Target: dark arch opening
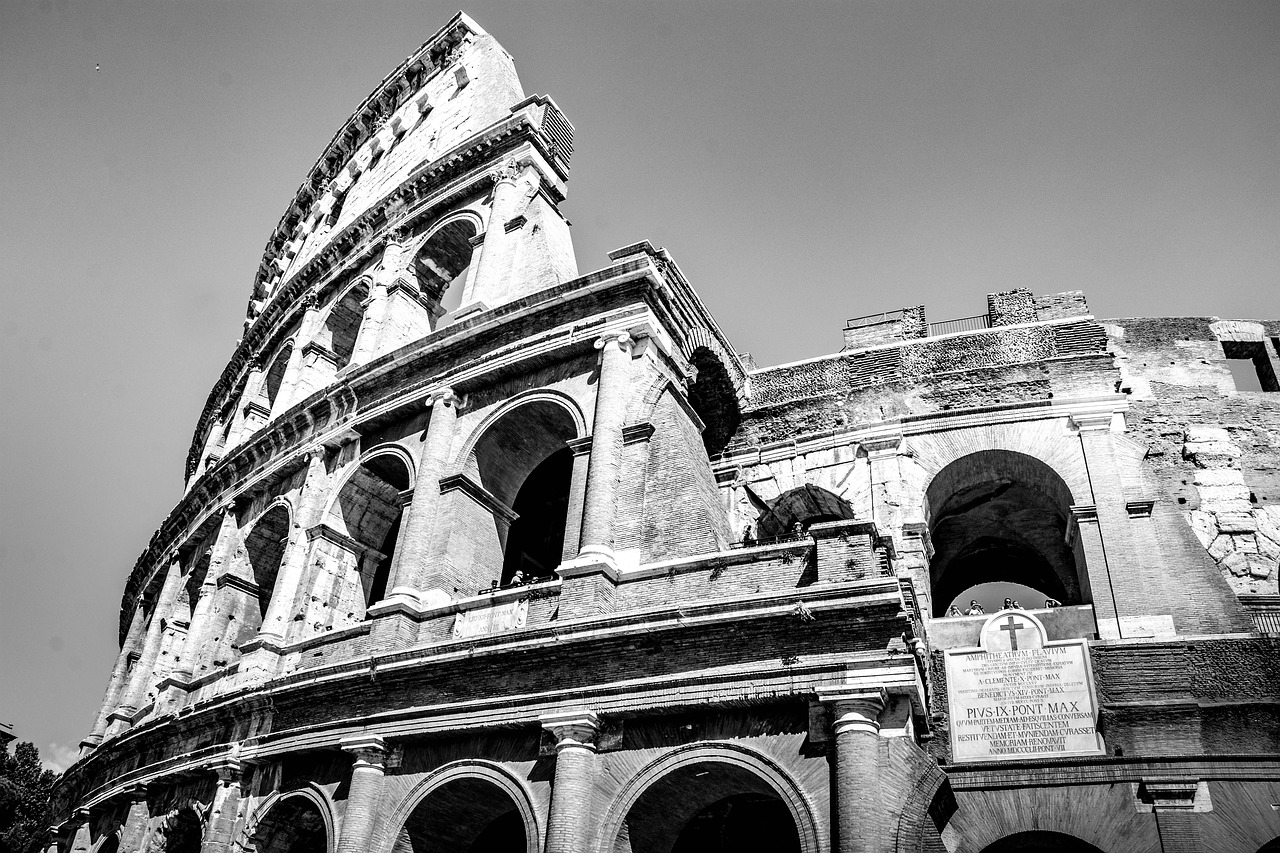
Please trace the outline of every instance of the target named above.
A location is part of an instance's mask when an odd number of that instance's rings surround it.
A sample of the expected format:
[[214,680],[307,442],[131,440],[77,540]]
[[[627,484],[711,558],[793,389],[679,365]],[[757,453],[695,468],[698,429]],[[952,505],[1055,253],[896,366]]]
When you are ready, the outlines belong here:
[[[1072,498],[1066,483],[1048,465],[1028,455],[1004,450],[989,450],[967,455],[947,465],[934,478],[926,491],[926,510],[934,553],[930,565],[933,615],[942,617],[954,603],[962,613],[973,598],[989,613],[999,610],[1004,598],[1017,598],[1024,608],[1041,607],[1049,598],[1063,604],[1082,604],[1088,598],[1083,552],[1066,544]],[[1031,601],[1019,599],[1019,593],[1035,595]]]
[[432,791],[415,808],[407,820],[395,846],[395,853],[524,853],[527,849],[525,825],[516,804],[506,792],[492,782],[478,778],[462,778],[448,782]]
[[265,399],[268,410],[273,408],[283,382],[284,377],[292,350],[292,344],[288,344],[280,351],[272,361],[265,374],[261,390],[261,396]]
[[415,256],[413,265],[420,290],[441,312],[433,328],[441,328],[451,321],[453,313],[460,305],[471,262],[473,249],[471,242],[477,232],[473,221],[460,219],[443,226],[427,240]]
[[261,617],[265,615],[275,584],[289,533],[290,519],[288,510],[282,505],[275,505],[259,518],[245,541],[245,547],[252,573],[252,579],[258,588],[259,617],[256,624],[246,623],[243,630],[256,633],[261,624]]
[[340,369],[348,364],[353,356],[365,310],[365,302],[368,296],[368,285],[363,281],[346,292],[332,308],[326,318],[320,340],[327,346],[334,356],[336,368]]
[[811,484],[806,484],[785,492],[769,503],[769,509],[760,515],[757,527],[757,535],[762,540],[772,539],[789,534],[797,523],[804,529],[815,523],[855,518],[855,513],[848,501],[829,491]]
[[1103,853],[1100,849],[1073,836],[1049,831],[1026,831],[1007,836],[987,846],[981,853]]
[[1256,853],[1280,853],[1280,837],[1277,837],[1260,848]]
[[572,415],[563,406],[551,401],[537,400],[512,409],[492,424],[476,444],[473,457],[480,485],[517,517],[508,525],[498,525],[503,561],[499,582],[504,585],[513,581],[518,570],[524,573],[523,580],[528,581],[551,576],[563,557],[572,470],[572,453],[566,443],[578,434]]
[[385,597],[389,575],[399,537],[404,501],[410,490],[411,476],[408,467],[398,455],[383,453],[365,460],[342,486],[329,514],[329,521],[332,526],[362,547],[362,553],[353,555],[359,568],[361,595],[365,608]]
[[798,853],[801,848],[798,830],[789,807],[766,782],[744,768],[720,762],[709,761],[687,765],[671,771],[649,786],[637,799],[629,811],[612,849],[616,853],[723,853],[741,850],[767,850],[779,853]]
[[736,393],[726,368],[710,349],[701,347],[694,351],[690,360],[697,371],[697,378],[689,388],[688,395],[689,403],[702,420],[705,426],[702,436],[705,447],[710,457],[721,453],[737,430],[740,422],[740,411]]
[[203,823],[190,806],[179,809],[167,815],[157,829],[162,835],[162,850],[166,853],[200,853],[204,828]]
[[306,796],[287,796],[276,802],[258,824],[252,838],[252,844],[257,853],[326,853],[328,846],[327,832],[324,818],[317,805]]
[[97,848],[95,853],[117,853],[120,843],[119,832],[113,832],[107,836]]
[[561,561],[569,500],[569,489],[572,471],[572,452],[566,446],[552,453],[531,472],[517,494],[512,507],[518,516],[509,528],[501,584],[509,584],[518,570],[525,580],[550,578]]

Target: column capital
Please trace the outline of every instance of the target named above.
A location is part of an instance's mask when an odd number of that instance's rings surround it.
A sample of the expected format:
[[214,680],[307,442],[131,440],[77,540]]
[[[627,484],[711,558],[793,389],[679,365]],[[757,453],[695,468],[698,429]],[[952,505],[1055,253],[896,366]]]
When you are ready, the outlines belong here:
[[542,728],[555,737],[557,752],[570,748],[584,748],[594,751],[596,747],[596,741],[600,728],[599,718],[594,712],[583,710],[543,715],[540,720]]
[[872,734],[879,734],[879,716],[885,707],[887,700],[887,693],[883,688],[865,689],[824,688],[818,690],[818,699],[830,709],[833,717],[832,730],[837,737],[845,733],[858,732]]
[[354,754],[356,758],[355,767],[370,766],[381,770],[388,751],[385,741],[382,737],[374,735],[358,735],[340,739],[339,746],[344,751]]
[[452,387],[445,387],[431,391],[423,402],[427,408],[432,408],[438,404],[453,408],[457,411],[461,411],[466,405],[466,397],[457,395]]
[[237,755],[229,755],[214,760],[205,768],[216,775],[219,782],[224,785],[238,783],[245,767]]
[[629,353],[635,341],[629,332],[624,331],[620,332],[611,332],[604,335],[597,339],[594,344],[595,349],[602,351],[611,345],[615,345],[621,351],[625,353]]

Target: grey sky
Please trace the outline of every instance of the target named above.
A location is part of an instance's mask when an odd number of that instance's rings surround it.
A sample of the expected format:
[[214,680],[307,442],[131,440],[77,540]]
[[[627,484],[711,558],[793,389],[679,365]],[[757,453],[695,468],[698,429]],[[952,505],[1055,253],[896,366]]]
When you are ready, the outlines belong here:
[[[605,266],[607,250],[645,237],[670,249],[733,341],[765,365],[836,351],[844,318],[924,302],[934,321],[981,313],[986,292],[1024,286],[1039,292],[1084,288],[1098,316],[1181,314],[1275,317],[1280,240],[1280,7],[1279,3],[955,2],[935,3],[471,3],[466,9],[514,55],[527,91],[552,94],[578,129],[568,212],[583,272]],[[437,3],[83,3],[0,3],[0,441],[0,717],[54,758],[87,734],[114,658],[118,600],[128,570],[180,493],[183,459],[203,400],[232,351],[260,252],[296,187],[333,132],[377,82],[457,10]]]

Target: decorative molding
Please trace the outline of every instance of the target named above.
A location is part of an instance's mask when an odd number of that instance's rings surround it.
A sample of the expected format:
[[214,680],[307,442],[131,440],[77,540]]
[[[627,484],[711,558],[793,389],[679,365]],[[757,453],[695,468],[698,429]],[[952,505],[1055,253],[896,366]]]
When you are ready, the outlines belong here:
[[520,516],[499,500],[490,492],[463,472],[445,477],[440,480],[440,490],[442,494],[457,490],[464,493],[480,506],[510,524]]
[[622,431],[622,440],[624,445],[646,442],[651,438],[655,431],[655,428],[652,423],[644,422],[624,425]]

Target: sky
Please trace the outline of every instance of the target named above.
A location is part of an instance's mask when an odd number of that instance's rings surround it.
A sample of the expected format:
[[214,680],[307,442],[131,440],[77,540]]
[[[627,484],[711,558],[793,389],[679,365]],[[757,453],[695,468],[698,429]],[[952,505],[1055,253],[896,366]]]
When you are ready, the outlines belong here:
[[[736,346],[765,366],[838,351],[844,319],[922,303],[933,321],[984,313],[986,293],[1026,286],[1039,294],[1082,288],[1098,317],[1177,315],[1272,318],[1280,314],[1280,2],[1078,2],[487,2],[465,9],[513,54],[527,92],[551,94],[577,128],[567,212],[582,273],[608,265],[607,251],[646,238],[668,248]],[[183,464],[201,406],[238,340],[254,272],[269,235],[323,146],[369,91],[458,10],[435,2],[94,2],[0,2],[0,586],[0,719],[40,747],[50,766],[64,767],[91,726],[117,652],[117,609],[125,578],[155,529],[181,495]]]

